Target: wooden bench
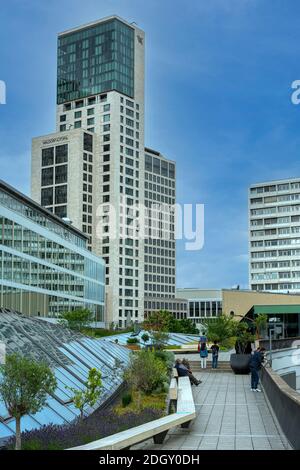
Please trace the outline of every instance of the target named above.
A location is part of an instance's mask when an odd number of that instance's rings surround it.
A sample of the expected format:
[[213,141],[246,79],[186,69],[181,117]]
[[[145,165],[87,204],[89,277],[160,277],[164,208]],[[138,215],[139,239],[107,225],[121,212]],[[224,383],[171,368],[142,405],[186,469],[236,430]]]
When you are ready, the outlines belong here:
[[168,431],[175,426],[179,426],[187,428],[192,420],[196,417],[195,407],[192,392],[191,385],[188,377],[181,377],[177,379],[175,377],[171,380],[169,392],[169,400],[177,401],[176,412],[167,416],[115,434],[84,445],[72,448],[67,450],[114,450],[127,449],[136,444],[144,441],[153,437],[155,444],[162,444]]

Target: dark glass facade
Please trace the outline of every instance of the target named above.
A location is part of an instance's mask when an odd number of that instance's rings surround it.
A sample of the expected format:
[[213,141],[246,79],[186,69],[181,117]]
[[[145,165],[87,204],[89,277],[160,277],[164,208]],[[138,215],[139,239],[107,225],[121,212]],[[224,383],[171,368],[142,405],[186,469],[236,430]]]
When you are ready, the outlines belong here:
[[112,90],[115,90],[134,98],[134,29],[117,19],[113,19],[59,36],[58,41],[58,62],[57,85],[57,104],[59,104]]

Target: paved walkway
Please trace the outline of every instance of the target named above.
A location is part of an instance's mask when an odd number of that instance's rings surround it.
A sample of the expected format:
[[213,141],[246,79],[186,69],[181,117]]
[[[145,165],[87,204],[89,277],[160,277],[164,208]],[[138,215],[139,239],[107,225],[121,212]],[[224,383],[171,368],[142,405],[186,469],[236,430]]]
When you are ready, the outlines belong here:
[[266,400],[264,393],[252,392],[249,386],[249,375],[236,375],[230,372],[218,373],[209,372],[204,374],[198,373],[194,374],[203,381],[198,387],[193,387],[194,399],[197,413],[197,417],[191,424],[189,429],[175,428],[168,434],[163,445],[155,445],[152,439],[132,448],[138,449],[191,450],[225,449],[248,450],[271,450],[288,449],[289,446],[271,409]]

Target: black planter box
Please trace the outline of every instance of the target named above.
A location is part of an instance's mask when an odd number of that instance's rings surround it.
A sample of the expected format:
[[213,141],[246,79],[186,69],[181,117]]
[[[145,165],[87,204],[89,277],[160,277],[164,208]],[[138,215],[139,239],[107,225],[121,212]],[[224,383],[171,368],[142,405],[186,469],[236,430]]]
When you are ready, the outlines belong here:
[[230,365],[232,369],[235,374],[248,374],[250,371],[249,365],[251,357],[251,354],[235,354],[235,353],[230,355]]

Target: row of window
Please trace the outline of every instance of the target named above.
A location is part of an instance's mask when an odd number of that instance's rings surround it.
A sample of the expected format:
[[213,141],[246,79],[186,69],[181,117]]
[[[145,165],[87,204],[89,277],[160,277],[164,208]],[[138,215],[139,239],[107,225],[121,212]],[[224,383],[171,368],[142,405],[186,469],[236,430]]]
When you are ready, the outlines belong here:
[[298,181],[299,182],[284,183],[271,185],[263,186],[252,188],[250,189],[250,193],[253,194],[266,193],[280,191],[287,191],[291,189],[293,190],[296,189],[300,189],[300,182]]

